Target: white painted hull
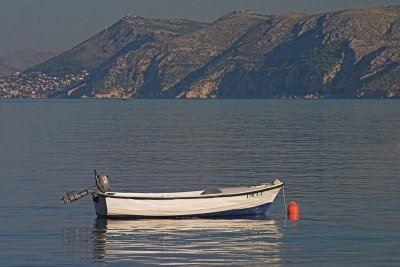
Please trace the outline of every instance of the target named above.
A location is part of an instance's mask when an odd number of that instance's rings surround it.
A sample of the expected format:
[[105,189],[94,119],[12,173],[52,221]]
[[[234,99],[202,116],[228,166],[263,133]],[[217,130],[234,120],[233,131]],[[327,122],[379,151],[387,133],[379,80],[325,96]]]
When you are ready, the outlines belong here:
[[94,204],[96,212],[99,217],[195,217],[228,216],[258,214],[265,213],[274,200],[283,185],[280,181],[269,184],[263,184],[256,186],[232,188],[220,189],[220,193],[214,193],[204,194],[204,191],[169,193],[124,193],[108,192],[100,195],[94,199]]

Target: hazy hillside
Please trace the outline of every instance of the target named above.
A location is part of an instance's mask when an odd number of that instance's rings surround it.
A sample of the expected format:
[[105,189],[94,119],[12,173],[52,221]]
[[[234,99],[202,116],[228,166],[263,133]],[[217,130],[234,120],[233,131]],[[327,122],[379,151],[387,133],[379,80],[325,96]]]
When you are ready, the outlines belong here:
[[35,50],[29,49],[19,51],[9,55],[0,58],[0,77],[9,75],[14,72],[20,72],[43,62],[51,58],[52,58],[58,54],[58,52],[54,51],[40,52]]
[[[354,9],[314,15],[291,13],[273,16],[267,16],[245,12],[233,12],[222,17],[210,24],[199,23],[185,20],[157,20],[128,15],[109,28],[70,50],[25,72],[25,78],[18,81],[36,83],[38,75],[44,75],[62,80],[58,86],[48,86],[48,90],[34,94],[44,97],[125,97],[148,98],[233,98],[350,97],[400,97],[400,6],[390,6],[364,9]],[[3,93],[13,88],[7,88],[8,81],[3,81]]]

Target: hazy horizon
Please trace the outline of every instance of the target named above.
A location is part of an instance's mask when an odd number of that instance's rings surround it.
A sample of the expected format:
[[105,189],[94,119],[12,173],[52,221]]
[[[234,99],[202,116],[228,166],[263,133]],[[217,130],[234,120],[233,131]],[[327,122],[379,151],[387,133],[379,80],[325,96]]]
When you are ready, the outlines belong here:
[[137,15],[149,18],[179,18],[207,22],[211,22],[228,12],[248,9],[254,12],[267,15],[291,12],[302,12],[312,14],[352,8],[376,6],[384,6],[399,3],[394,0],[341,0],[333,2],[322,3],[311,0],[300,0],[295,2],[288,0],[283,0],[278,3],[274,1],[252,0],[238,0],[234,2],[229,0],[118,0],[118,5],[115,1],[105,0],[2,0],[0,4],[0,29],[4,36],[0,46],[0,56],[8,55],[24,49],[32,49],[40,51],[66,50],[91,37],[106,27],[111,25],[128,13],[133,13]]

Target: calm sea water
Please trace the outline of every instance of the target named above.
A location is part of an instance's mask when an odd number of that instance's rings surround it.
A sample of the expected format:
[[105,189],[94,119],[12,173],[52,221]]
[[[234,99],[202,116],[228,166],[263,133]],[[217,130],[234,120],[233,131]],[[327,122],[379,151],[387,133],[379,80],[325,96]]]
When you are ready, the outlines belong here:
[[[292,266],[400,266],[400,210],[399,205],[400,183],[400,102],[379,100],[328,100],[320,101],[246,100],[190,101],[151,100],[129,101],[106,100],[0,100],[0,215],[0,266],[71,266],[88,265],[111,266],[158,265],[207,266],[215,265]],[[301,210],[301,221],[286,221],[282,194],[280,194],[265,219],[233,219],[139,220],[135,221],[97,220],[89,197],[68,205],[59,205],[58,200],[66,191],[83,189],[93,184],[93,168],[109,175],[113,191],[159,192],[166,191],[180,191],[255,183],[278,178],[286,182],[286,200],[296,200]]]

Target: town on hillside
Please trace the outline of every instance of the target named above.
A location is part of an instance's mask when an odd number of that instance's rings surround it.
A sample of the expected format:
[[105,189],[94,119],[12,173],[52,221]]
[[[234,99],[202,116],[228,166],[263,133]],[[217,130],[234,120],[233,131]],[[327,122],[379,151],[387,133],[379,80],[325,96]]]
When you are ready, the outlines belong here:
[[88,70],[84,70],[77,74],[69,74],[62,77],[50,76],[44,73],[38,72],[26,74],[24,73],[16,72],[9,76],[8,77],[0,78],[0,98],[41,98],[73,88],[84,82],[85,78],[89,76]]

